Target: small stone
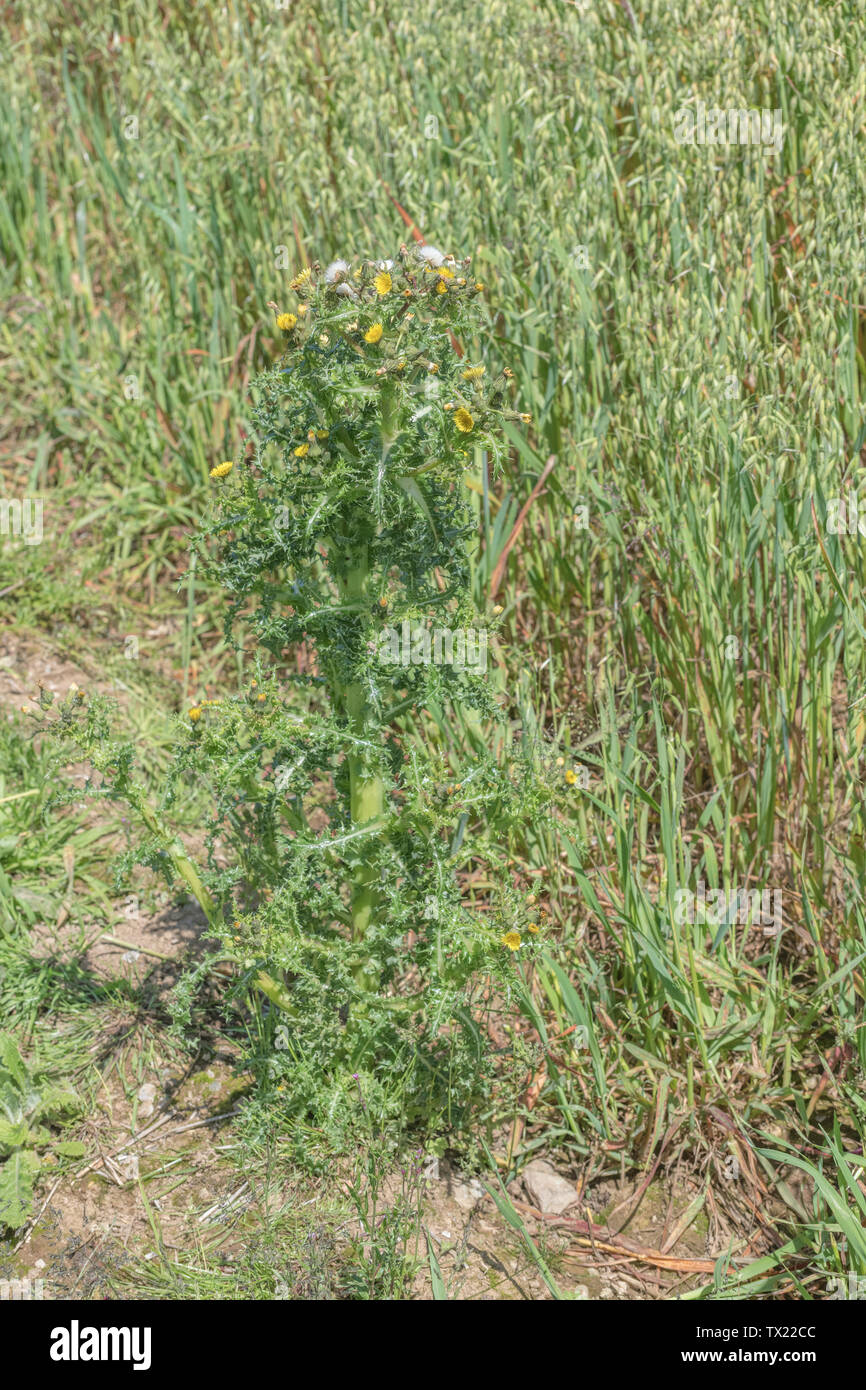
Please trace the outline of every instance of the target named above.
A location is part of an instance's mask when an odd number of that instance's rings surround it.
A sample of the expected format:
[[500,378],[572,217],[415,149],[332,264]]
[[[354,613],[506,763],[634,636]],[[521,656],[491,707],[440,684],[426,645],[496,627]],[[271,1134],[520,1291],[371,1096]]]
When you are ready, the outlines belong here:
[[120,1171],[122,1176],[128,1181],[134,1181],[138,1179],[139,1173],[139,1159],[138,1155],[130,1154],[128,1155],[119,1155],[114,1161]]
[[453,1183],[450,1194],[458,1205],[464,1210],[472,1210],[484,1195],[484,1190],[480,1182],[476,1177],[467,1181],[458,1181]]
[[560,1214],[580,1199],[572,1183],[557,1172],[547,1161],[539,1159],[529,1163],[523,1171],[523,1182],[532,1203],[544,1213]]

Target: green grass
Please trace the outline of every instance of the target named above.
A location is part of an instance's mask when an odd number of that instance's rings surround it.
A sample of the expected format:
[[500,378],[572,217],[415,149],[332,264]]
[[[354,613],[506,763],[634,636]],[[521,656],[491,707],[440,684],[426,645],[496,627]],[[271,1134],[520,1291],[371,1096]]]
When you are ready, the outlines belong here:
[[[474,13],[450,1],[406,7],[341,0],[325,20],[315,4],[168,10],[148,0],[98,1],[47,15],[10,5],[0,107],[0,350],[9,387],[0,440],[5,495],[44,495],[46,544],[27,548],[0,537],[3,613],[123,679],[123,635],[141,638],[139,737],[159,768],[164,709],[243,674],[218,637],[218,596],[189,583],[184,535],[205,505],[210,465],[235,453],[249,429],[245,383],[278,350],[270,310],[301,263],[354,251],[387,254],[409,234],[387,190],[435,245],[472,257],[492,310],[485,350],[492,371],[509,362],[534,421],[528,443],[516,434],[504,485],[490,489],[481,457],[471,469],[480,533],[475,593],[482,600],[518,515],[551,453],[557,459],[512,548],[498,592],[509,626],[493,678],[508,696],[514,729],[589,770],[589,788],[574,787],[566,852],[545,823],[513,850],[515,883],[551,905],[545,954],[509,1027],[536,1033],[547,1050],[545,1079],[530,1113],[522,1089],[502,1098],[500,1118],[526,1121],[521,1153],[545,1146],[595,1178],[688,1160],[709,1177],[733,1223],[747,1230],[752,1167],[775,1201],[767,1242],[787,1253],[743,1284],[754,1297],[815,1278],[846,1233],[848,1269],[864,1275],[862,1188],[866,859],[860,766],[865,735],[862,537],[827,533],[827,501],[857,491],[866,438],[862,118],[866,90],[856,5],[634,3],[528,4],[499,0]],[[3,800],[40,787],[38,759],[24,733],[0,786],[0,920],[25,937],[39,896],[62,900],[62,830],[39,819],[40,799]],[[708,886],[778,890],[787,929],[780,938],[673,923],[675,892],[703,880]],[[782,152],[677,145],[673,112],[699,97],[709,105],[782,109]],[[96,904],[108,892],[96,828],[76,833],[77,885]],[[794,1146],[812,1177],[812,1209],[792,1189],[785,1145]],[[721,1168],[738,1152],[741,1179],[726,1183]],[[440,729],[445,750],[473,731]]]

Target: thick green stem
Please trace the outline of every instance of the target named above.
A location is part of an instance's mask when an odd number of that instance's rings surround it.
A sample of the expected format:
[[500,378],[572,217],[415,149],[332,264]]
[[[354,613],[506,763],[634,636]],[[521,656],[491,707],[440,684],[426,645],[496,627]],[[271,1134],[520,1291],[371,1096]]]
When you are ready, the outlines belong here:
[[[337,692],[357,743],[348,758],[350,793],[350,814],[353,824],[359,826],[381,817],[384,811],[385,790],[382,776],[369,769],[369,756],[361,747],[372,731],[369,722],[365,690],[360,682],[354,682]],[[380,898],[375,866],[363,863],[354,871],[351,901],[351,934],[353,942],[361,942],[365,938]],[[362,613],[369,604],[369,549],[365,543],[356,552],[342,588],[344,601],[357,606]],[[381,395],[381,438],[383,465],[394,439],[397,415],[395,393],[386,386]],[[359,967],[355,978],[364,989],[375,989],[376,980]]]
[[[366,752],[353,750],[348,757],[350,793],[350,814],[353,824],[360,826],[381,816],[384,810],[384,785],[380,774],[370,771]],[[361,864],[354,872],[350,907],[352,941],[359,942],[364,939],[377,905],[379,895],[374,866]],[[348,719],[353,736],[361,743],[369,733],[365,692],[361,682],[354,682],[335,692]],[[363,606],[370,600],[367,591],[368,567],[366,546],[357,556],[343,586],[345,601]],[[359,968],[355,979],[365,989],[375,988],[376,980]]]

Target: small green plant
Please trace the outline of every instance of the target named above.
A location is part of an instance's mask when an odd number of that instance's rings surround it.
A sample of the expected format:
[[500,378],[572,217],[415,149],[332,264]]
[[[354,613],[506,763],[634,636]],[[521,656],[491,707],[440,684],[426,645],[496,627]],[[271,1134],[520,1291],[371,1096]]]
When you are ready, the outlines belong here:
[[355,1076],[364,1132],[358,1136],[354,1172],[347,1186],[347,1193],[356,1215],[359,1233],[350,1267],[358,1296],[371,1300],[401,1298],[408,1293],[419,1266],[423,1205],[426,1187],[422,1148],[398,1155],[398,1150],[377,1128],[365,1102],[360,1077]]
[[10,1034],[0,1034],[0,1228],[17,1229],[25,1223],[31,1213],[34,1183],[47,1157],[52,1161],[59,1157],[82,1157],[85,1147],[77,1141],[60,1141],[53,1137],[48,1126],[78,1109],[78,1098],[70,1091],[50,1081],[40,1073],[29,1069]]
[[[159,806],[150,805],[135,778],[133,747],[112,741],[105,707],[75,694],[58,720],[106,777],[99,789],[127,798],[149,831],[137,859],[177,874],[201,904],[237,971],[240,992],[256,989],[274,1006],[262,1016],[262,1047],[255,1061],[269,1095],[294,1111],[348,1116],[354,1103],[352,1074],[363,1074],[368,1104],[377,1115],[455,1127],[492,1080],[481,1013],[517,983],[513,958],[535,928],[510,883],[507,859],[528,824],[542,816],[549,797],[529,755],[494,756],[482,730],[501,715],[486,678],[488,644],[499,610],[477,613],[471,598],[471,551],[475,530],[462,479],[471,459],[499,460],[503,420],[529,420],[510,407],[509,371],[489,381],[484,364],[465,355],[479,327],[480,286],[463,264],[431,248],[401,248],[397,260],[305,269],[292,283],[295,307],[276,318],[287,347],[283,359],[259,376],[253,388],[254,449],[211,470],[219,493],[215,515],[196,541],[200,570],[228,596],[226,635],[239,647],[238,627],[254,637],[254,674],[240,691],[193,704]],[[169,823],[183,783],[208,788],[207,864],[197,869]]]

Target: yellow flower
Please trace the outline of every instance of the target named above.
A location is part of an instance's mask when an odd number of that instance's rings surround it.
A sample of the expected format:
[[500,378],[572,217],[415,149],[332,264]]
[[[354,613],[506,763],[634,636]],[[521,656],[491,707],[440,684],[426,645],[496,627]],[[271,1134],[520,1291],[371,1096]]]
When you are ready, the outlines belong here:
[[296,315],[292,313],[283,313],[278,316],[276,322],[278,327],[281,331],[288,332],[292,330],[296,325],[298,320]]
[[436,292],[440,294],[446,293],[448,288],[447,283],[443,280],[438,280],[436,287]]
[[501,944],[513,952],[519,950],[521,943],[521,939],[520,934],[516,931],[512,930],[504,934],[501,938]]
[[538,934],[539,928],[537,924],[533,923],[529,923],[527,929],[529,933],[534,935]]
[[568,769],[565,774],[565,780],[569,785],[573,785],[578,781],[577,775],[573,769]]
[[200,707],[197,706],[192,708],[188,711],[188,716],[191,722],[196,723],[201,717],[202,712]]
[[483,291],[485,287],[483,283],[479,282],[476,282],[475,287],[476,291],[481,292]]
[[442,266],[437,269],[437,273],[440,278],[442,277],[450,279],[454,279],[454,272],[445,266]]
[[296,457],[305,457],[309,451],[309,445],[307,442],[296,447],[293,452]]
[[299,290],[306,287],[311,278],[313,272],[308,268],[304,268],[290,283],[290,288],[295,291]]
[[232,469],[234,465],[233,460],[227,460],[210,469],[210,476],[214,478],[221,478],[226,476]]
[[454,418],[454,422],[460,432],[467,433],[471,432],[474,426],[474,420],[469,411],[462,407],[456,411]]
[[485,372],[485,368],[482,364],[474,367],[470,367],[463,371],[462,375],[464,380],[475,382],[481,379]]
[[521,413],[519,418],[522,422],[527,424],[532,422],[532,417],[531,413]]
[[377,274],[374,278],[373,283],[378,295],[381,297],[389,293],[392,288],[392,280],[390,275],[386,270]]
[[383,333],[383,328],[381,323],[373,323],[364,335],[364,340],[370,344],[375,344],[379,342]]

